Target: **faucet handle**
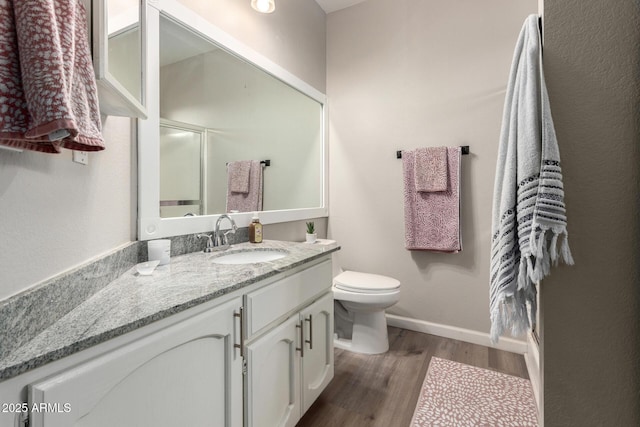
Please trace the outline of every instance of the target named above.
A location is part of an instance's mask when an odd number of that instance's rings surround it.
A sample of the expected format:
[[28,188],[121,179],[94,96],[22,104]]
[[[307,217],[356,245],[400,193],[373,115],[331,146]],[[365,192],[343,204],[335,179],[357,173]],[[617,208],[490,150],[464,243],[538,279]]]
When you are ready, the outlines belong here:
[[197,234],[196,237],[199,238],[204,238],[206,237],[208,239],[206,245],[205,250],[204,248],[203,252],[208,253],[213,251],[214,249],[214,244],[212,238],[213,234]]
[[[237,227],[235,229],[231,229],[223,233],[223,244],[224,246],[228,246],[230,245],[229,240],[229,236],[227,235],[231,234],[235,236],[236,231]],[[235,226],[235,222],[233,225]]]

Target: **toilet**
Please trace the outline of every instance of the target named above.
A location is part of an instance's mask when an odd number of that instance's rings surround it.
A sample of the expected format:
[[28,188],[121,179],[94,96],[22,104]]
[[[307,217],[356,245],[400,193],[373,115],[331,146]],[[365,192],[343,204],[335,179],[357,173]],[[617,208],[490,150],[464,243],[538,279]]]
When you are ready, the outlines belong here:
[[369,354],[378,354],[386,352],[389,348],[385,310],[398,302],[400,290],[400,282],[395,279],[381,275],[349,271],[344,271],[333,278],[333,292],[335,304],[335,312],[334,316],[335,324],[334,347],[358,353]]

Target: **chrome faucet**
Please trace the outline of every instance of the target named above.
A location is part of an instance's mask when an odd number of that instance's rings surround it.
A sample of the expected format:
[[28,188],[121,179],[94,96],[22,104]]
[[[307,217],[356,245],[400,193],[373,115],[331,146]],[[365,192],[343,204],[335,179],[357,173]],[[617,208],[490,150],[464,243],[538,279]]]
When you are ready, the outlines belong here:
[[[215,225],[214,238],[214,246],[219,249],[227,249],[230,245],[228,241],[228,235],[231,234],[235,235],[235,233],[237,230],[237,226],[234,220],[229,216],[225,214],[221,214],[217,220]],[[228,219],[231,224],[231,229],[223,233],[220,229],[220,224],[223,218]]]
[[209,253],[214,251],[214,246],[212,238],[213,234],[197,234],[196,237],[199,238],[207,238],[206,248],[202,252]]

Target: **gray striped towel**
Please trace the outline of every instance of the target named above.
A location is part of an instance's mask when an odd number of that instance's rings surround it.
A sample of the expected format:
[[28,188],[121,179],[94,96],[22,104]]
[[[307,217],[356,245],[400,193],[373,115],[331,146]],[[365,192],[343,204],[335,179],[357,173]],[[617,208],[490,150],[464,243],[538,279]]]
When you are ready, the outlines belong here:
[[515,51],[506,94],[494,190],[490,279],[490,298],[491,338],[494,344],[505,330],[510,330],[513,335],[520,335],[530,328],[527,306],[535,313],[536,307],[536,284],[549,274],[551,264],[560,261],[570,265],[574,263],[568,246],[563,185],[558,144],[554,129],[542,67],[540,34],[538,28],[538,15],[531,15],[526,20],[519,36]]

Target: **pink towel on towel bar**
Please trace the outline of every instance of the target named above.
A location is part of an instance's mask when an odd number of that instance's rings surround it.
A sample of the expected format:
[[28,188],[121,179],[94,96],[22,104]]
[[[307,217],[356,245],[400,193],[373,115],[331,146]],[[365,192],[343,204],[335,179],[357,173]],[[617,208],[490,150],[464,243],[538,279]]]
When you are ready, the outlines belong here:
[[42,0],[34,1],[6,0],[0,2],[0,54],[7,62],[0,70],[0,143],[11,147],[58,154],[61,148],[88,151],[104,150],[96,85],[89,46],[84,5],[78,0]]
[[447,147],[429,147],[427,148],[419,148],[414,151],[414,174],[416,191],[421,192],[433,192],[446,191],[448,182],[447,175],[448,166],[447,163]]
[[416,190],[414,170],[415,152],[411,151],[403,151],[404,202],[405,230],[405,247],[409,250],[425,250],[443,252],[456,253],[462,250],[462,242],[460,228],[460,161],[461,151],[460,147],[447,147],[448,184],[446,191],[438,192],[420,192]]
[[229,182],[229,191],[236,193],[243,193],[245,194],[249,192],[250,177],[250,173],[252,165],[252,161],[236,161],[232,162],[229,162],[227,166],[227,170]]
[[263,202],[262,200],[263,192],[263,167],[259,160],[254,160],[249,162],[251,163],[249,178],[249,188],[247,193],[239,193],[231,191],[232,185],[231,181],[232,179],[231,174],[227,170],[227,212],[235,211],[242,212],[248,212],[261,211]]

